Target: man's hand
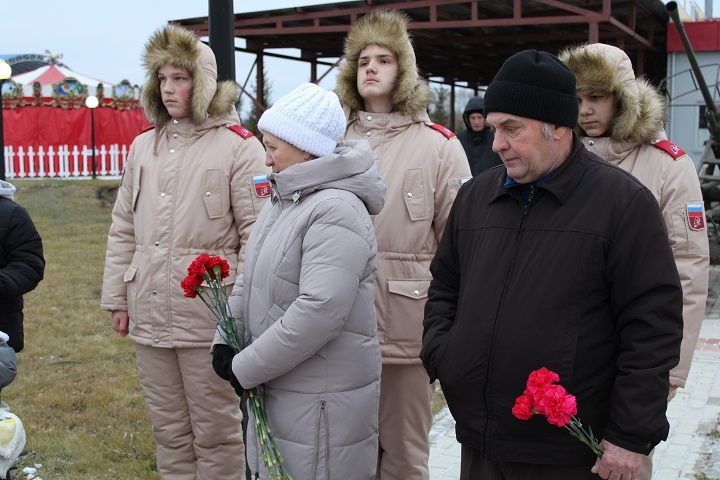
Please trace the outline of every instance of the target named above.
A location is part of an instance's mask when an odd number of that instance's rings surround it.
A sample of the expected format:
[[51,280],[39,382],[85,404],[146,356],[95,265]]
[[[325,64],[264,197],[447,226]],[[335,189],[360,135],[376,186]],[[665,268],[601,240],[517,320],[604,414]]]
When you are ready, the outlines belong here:
[[111,316],[111,328],[115,331],[119,333],[123,337],[127,335],[129,331],[129,317],[127,311],[112,311]]
[[632,480],[636,478],[636,474],[642,463],[642,458],[644,455],[624,449],[605,440],[602,440],[599,445],[603,452],[602,457],[598,459],[590,471],[598,475],[603,479],[616,480]]

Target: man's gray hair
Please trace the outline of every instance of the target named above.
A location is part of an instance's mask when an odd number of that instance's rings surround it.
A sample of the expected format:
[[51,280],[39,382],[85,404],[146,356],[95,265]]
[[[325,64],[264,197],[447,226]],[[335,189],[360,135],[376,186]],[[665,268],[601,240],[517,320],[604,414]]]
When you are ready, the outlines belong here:
[[540,129],[541,127],[541,132],[543,136],[546,140],[550,139],[552,135],[552,128],[551,128],[549,123],[545,122],[541,122]]

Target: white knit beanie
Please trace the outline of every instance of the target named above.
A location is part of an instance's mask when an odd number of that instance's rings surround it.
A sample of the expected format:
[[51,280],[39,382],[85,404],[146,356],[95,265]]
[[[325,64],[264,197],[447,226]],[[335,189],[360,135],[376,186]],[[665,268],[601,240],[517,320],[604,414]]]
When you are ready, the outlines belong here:
[[269,133],[291,144],[297,148],[318,157],[322,157],[331,153],[344,137],[346,125],[345,117],[338,98],[334,92],[328,91],[315,84],[309,83],[298,87],[278,100],[272,107],[264,112],[258,122],[258,130]]

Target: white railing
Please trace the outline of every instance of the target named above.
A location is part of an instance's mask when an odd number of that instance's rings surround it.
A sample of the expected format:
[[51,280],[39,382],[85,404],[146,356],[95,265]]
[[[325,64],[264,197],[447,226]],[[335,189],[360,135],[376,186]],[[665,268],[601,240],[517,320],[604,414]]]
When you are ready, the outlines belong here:
[[[12,146],[4,146],[5,170],[6,178],[48,178],[59,177],[63,178],[88,177],[92,176],[92,148],[85,145],[61,145],[16,147]],[[129,147],[125,145],[112,144],[108,147],[102,144],[95,147],[96,166],[95,171],[97,176],[105,176],[116,177],[121,175],[127,158]]]

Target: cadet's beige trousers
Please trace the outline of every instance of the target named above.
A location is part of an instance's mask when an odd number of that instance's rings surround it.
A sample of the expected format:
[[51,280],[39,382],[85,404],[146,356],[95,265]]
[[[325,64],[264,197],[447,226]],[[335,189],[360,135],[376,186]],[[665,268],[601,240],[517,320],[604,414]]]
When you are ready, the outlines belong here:
[[422,365],[391,365],[383,364],[381,380],[379,424],[379,453],[376,479],[387,480],[429,480],[428,458],[429,454],[429,433],[432,423],[431,405],[434,389]]
[[245,463],[239,400],[229,383],[220,379],[214,372],[211,365],[211,356],[208,348],[156,348],[136,344],[136,355],[140,382],[152,425],[153,435],[157,444],[157,466],[161,479],[174,480],[244,480]]

